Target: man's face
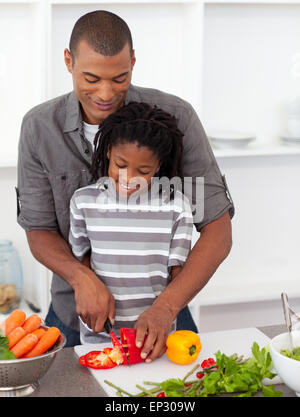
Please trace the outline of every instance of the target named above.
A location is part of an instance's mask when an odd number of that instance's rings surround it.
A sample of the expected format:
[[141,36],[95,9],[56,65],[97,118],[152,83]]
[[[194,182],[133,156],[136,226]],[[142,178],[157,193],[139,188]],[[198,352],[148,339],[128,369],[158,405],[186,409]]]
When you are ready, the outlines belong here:
[[131,82],[132,70],[135,63],[134,51],[130,54],[129,44],[126,44],[122,51],[114,56],[104,56],[94,51],[93,48],[85,41],[83,40],[78,43],[73,63],[69,50],[65,49],[65,62],[69,72],[72,74],[74,91],[82,107],[84,121],[90,124],[99,124],[107,117],[118,110],[124,103],[126,94]]

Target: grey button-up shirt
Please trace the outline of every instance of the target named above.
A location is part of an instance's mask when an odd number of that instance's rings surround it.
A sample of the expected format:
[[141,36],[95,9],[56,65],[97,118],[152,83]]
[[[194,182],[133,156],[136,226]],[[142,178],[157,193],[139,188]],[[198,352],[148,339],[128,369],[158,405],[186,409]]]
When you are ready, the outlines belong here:
[[[69,208],[70,200],[75,190],[91,183],[91,177],[89,171],[93,151],[91,145],[84,137],[80,105],[75,94],[72,92],[36,106],[25,115],[22,123],[19,147],[18,170],[18,223],[26,230],[58,230],[65,240],[68,241],[70,218]],[[184,133],[184,176],[192,179],[193,188],[187,183],[187,188],[195,189],[196,177],[204,178],[204,193],[202,197],[195,190],[189,198],[195,213],[194,222],[198,232],[204,226],[229,211],[231,218],[234,213],[234,207],[225,180],[220,171],[199,118],[189,103],[177,97],[157,90],[138,87],[131,85],[126,96],[126,103],[133,101],[145,102],[159,107],[175,116],[180,130]],[[79,329],[73,290],[69,284],[54,273],[51,289],[53,308],[59,318],[68,326],[77,330]]]

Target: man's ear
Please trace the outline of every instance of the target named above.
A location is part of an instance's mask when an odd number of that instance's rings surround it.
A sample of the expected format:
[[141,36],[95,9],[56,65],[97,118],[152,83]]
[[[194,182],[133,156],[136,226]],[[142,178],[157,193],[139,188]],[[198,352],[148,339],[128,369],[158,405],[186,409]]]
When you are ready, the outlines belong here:
[[136,61],[135,52],[136,51],[132,50],[131,57],[131,71],[132,71]]
[[67,68],[70,73],[72,73],[73,65],[72,58],[69,50],[66,48],[64,51],[64,60]]
[[110,159],[111,150],[109,146],[107,153],[107,158]]

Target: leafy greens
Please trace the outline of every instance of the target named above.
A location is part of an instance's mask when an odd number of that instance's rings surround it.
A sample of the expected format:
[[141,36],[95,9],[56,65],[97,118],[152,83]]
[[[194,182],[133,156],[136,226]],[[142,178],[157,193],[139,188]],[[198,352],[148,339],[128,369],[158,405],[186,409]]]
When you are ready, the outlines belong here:
[[[272,379],[276,374],[271,372],[273,366],[269,350],[266,347],[261,349],[255,341],[252,346],[252,357],[247,360],[240,360],[236,354],[229,356],[219,351],[215,353],[216,365],[201,370],[205,375],[200,379],[187,380],[200,365],[196,365],[183,379],[177,378],[172,378],[159,383],[157,382],[144,382],[145,385],[154,385],[156,388],[147,389],[137,385],[143,391],[135,396],[153,395],[158,392],[162,391],[167,397],[199,397],[218,396],[226,394],[241,397],[250,397],[257,392],[262,392],[265,397],[281,397],[283,392],[275,391],[274,385],[263,385],[262,380],[266,378]],[[107,384],[113,386],[117,391],[117,395],[129,394],[121,388],[105,380]]]
[[9,343],[8,338],[4,335],[2,331],[0,329],[0,360],[7,360],[16,359],[16,357],[13,353],[9,351]]
[[293,359],[296,360],[300,361],[300,347],[297,347],[293,349],[293,358],[292,355],[292,351],[287,349],[283,349],[280,351],[283,355]]

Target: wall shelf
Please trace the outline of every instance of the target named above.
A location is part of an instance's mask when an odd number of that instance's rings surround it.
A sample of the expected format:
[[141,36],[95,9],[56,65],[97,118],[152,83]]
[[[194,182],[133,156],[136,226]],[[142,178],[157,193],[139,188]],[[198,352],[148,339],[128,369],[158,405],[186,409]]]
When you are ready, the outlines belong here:
[[281,156],[292,156],[290,155],[300,156],[300,146],[296,146],[278,145],[272,145],[272,144],[268,146],[266,145],[259,146],[259,145],[248,146],[244,148],[228,149],[221,149],[213,148],[214,153],[217,159],[218,158],[255,157]]
[[285,5],[298,5],[300,4],[300,0],[203,0],[203,3],[208,4],[231,4],[246,5],[248,4],[253,5]]
[[202,307],[207,306],[215,306],[235,303],[236,304],[241,303],[260,302],[268,300],[276,300],[280,299],[281,293],[286,292],[290,298],[299,298],[300,296],[299,284],[298,279],[292,280],[286,280],[282,282],[265,283],[263,276],[262,279],[252,284],[246,283],[234,286],[218,284],[219,285],[209,284],[194,298],[190,304],[192,306],[202,305]]

